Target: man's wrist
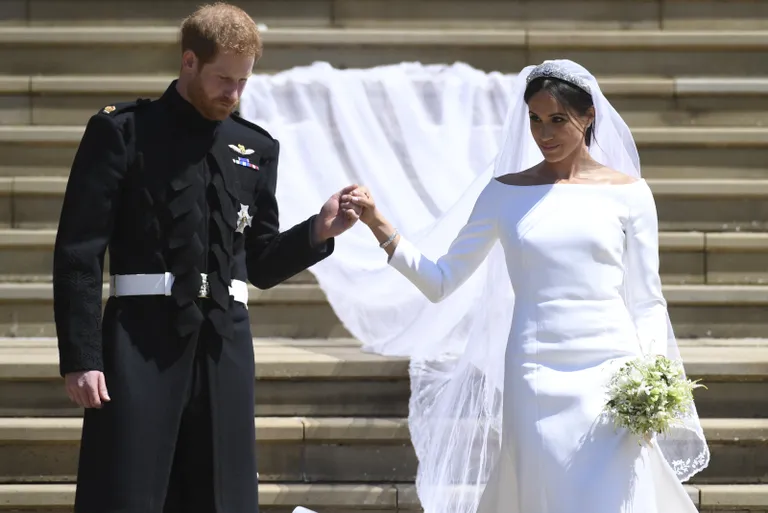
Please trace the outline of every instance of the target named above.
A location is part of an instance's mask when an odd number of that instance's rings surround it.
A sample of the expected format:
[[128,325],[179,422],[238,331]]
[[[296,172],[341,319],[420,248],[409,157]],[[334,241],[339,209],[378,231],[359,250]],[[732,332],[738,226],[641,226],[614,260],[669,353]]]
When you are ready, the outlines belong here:
[[318,222],[317,216],[313,216],[310,221],[310,246],[315,247],[325,244],[330,237],[326,236],[323,232],[323,228],[322,223]]

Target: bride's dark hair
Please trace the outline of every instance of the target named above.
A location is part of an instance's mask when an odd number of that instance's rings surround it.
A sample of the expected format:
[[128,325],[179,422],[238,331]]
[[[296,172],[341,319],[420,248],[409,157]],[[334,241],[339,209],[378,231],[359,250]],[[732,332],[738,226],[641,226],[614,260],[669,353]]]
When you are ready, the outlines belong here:
[[[586,115],[590,107],[594,105],[591,95],[582,89],[568,82],[552,77],[540,77],[531,81],[527,86],[524,95],[524,100],[527,104],[531,97],[540,91],[544,91],[550,94],[570,113],[575,113],[580,116]],[[588,148],[593,141],[594,133],[592,124],[585,130],[585,142]]]

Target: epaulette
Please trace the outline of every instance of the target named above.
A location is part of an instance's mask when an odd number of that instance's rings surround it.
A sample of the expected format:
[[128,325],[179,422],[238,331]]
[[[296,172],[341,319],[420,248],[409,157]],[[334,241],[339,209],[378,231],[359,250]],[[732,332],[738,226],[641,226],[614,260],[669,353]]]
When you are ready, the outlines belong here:
[[99,111],[100,114],[106,114],[112,116],[122,113],[133,111],[137,108],[151,103],[151,99],[145,98],[139,98],[133,101],[122,102],[106,106]]
[[275,140],[267,130],[244,118],[240,115],[239,111],[235,110],[231,114],[230,116],[233,120],[246,127],[256,131],[267,137],[271,140]]

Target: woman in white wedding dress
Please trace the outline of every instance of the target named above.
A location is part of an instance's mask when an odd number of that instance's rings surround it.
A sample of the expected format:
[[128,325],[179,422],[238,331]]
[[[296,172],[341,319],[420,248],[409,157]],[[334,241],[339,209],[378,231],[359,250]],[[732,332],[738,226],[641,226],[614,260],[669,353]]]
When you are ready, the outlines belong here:
[[[469,343],[482,344],[496,332],[488,327],[506,322],[503,352],[490,345],[455,366],[439,384],[429,384],[429,369],[423,370],[424,383],[415,383],[411,407],[423,413],[410,421],[420,465],[417,486],[426,513],[694,513],[696,509],[681,483],[708,464],[709,454],[695,411],[667,438],[657,438],[650,447],[602,417],[606,383],[621,362],[647,352],[680,358],[668,318],[659,272],[658,223],[654,200],[648,184],[641,178],[637,152],[629,130],[599,90],[596,80],[582,67],[569,61],[550,61],[521,73],[493,175],[477,196],[469,216],[445,255],[433,262],[387,221],[364,186],[341,200],[364,207],[362,217],[388,255],[390,265],[409,280],[432,302],[446,301],[456,291],[487,261],[496,243],[501,245],[506,277],[485,270],[489,286],[480,298],[486,328],[475,328]],[[505,318],[505,288],[511,284],[511,315]],[[503,366],[501,383],[493,385],[494,365]]]

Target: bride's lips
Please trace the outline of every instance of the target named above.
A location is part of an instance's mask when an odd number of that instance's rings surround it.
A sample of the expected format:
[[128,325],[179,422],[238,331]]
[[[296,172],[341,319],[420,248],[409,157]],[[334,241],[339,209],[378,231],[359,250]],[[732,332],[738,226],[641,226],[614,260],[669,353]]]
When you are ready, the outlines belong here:
[[540,145],[540,149],[545,152],[551,151],[559,147],[559,145]]

